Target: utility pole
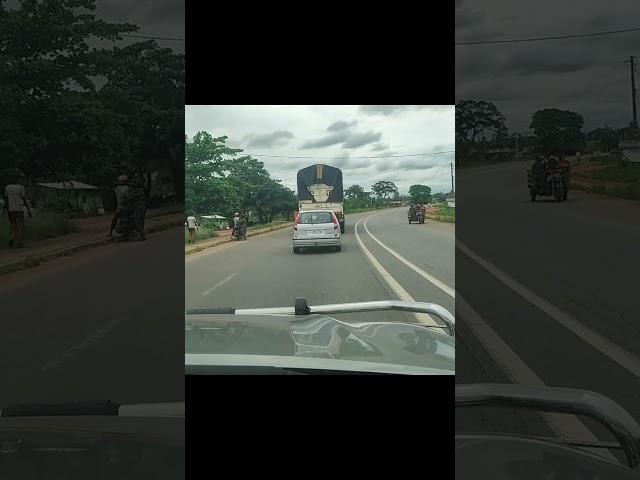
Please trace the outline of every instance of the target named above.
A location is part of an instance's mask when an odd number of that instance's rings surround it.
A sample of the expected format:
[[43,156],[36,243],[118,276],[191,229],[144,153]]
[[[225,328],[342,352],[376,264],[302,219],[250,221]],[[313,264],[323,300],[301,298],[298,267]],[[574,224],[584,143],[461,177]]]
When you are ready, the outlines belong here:
[[635,75],[635,65],[634,61],[636,56],[630,56],[630,59],[624,63],[630,63],[631,86],[632,94],[632,106],[633,116],[631,124],[631,128],[637,129],[638,127],[637,113],[636,98]]
[[454,184],[454,163],[452,162],[450,163],[451,173],[452,193],[455,193]]

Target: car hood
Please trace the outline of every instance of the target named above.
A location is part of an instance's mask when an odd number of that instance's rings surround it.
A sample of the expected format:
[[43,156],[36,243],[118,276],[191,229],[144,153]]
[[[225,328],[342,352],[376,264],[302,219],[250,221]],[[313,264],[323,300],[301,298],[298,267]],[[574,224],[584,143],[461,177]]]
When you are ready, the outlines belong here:
[[188,315],[185,324],[185,351],[187,355],[200,354],[247,355],[305,357],[381,363],[435,369],[453,373],[455,369],[455,339],[443,332],[417,324],[394,322],[370,322],[348,323],[323,315],[312,315],[301,317],[268,315],[263,316],[205,315]]

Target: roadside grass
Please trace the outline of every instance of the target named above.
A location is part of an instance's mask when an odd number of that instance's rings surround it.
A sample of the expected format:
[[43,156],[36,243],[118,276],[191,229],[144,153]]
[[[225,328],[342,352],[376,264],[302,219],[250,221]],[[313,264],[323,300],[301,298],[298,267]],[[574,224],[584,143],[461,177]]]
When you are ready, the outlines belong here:
[[290,219],[283,217],[276,217],[278,218],[274,218],[272,222],[268,222],[252,224],[253,225],[248,226],[247,230],[251,230],[273,226],[293,221]]
[[601,169],[595,170],[592,175],[592,179],[604,182],[633,183],[640,183],[640,167],[633,165],[613,166],[607,166]]
[[441,206],[436,209],[435,219],[442,222],[451,223],[455,223],[455,208],[450,207],[446,206]]
[[640,200],[640,166],[622,162],[621,158],[612,155],[592,157],[588,160],[591,165],[595,164],[601,166],[598,168],[593,168],[585,169],[579,164],[574,167],[576,171],[575,181],[572,179],[571,189],[585,191],[592,194],[609,196],[631,200]]
[[[200,227],[196,232],[196,242],[203,240],[209,239],[217,236],[217,232],[214,228],[210,227]],[[189,244],[189,231],[185,228],[184,236],[185,240],[185,244]]]
[[[32,218],[25,215],[24,240],[25,243],[54,238],[79,231],[79,228],[71,222],[67,216],[59,213],[39,212],[35,212]],[[0,249],[7,249],[9,237],[9,222],[6,212],[0,220]]]

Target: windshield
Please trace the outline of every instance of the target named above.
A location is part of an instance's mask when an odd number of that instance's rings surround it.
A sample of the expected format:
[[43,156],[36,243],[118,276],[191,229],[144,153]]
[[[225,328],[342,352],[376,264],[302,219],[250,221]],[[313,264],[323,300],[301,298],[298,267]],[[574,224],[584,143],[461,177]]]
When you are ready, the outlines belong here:
[[325,224],[333,222],[333,217],[332,213],[328,212],[302,212],[299,216],[298,223],[303,224]]
[[[194,134],[187,138],[186,204],[203,206],[196,216],[216,214],[231,219],[235,212],[243,212],[249,219],[246,239],[233,237],[225,224],[213,229],[212,237],[196,232],[195,242],[185,235],[185,310],[235,308],[236,314],[186,315],[185,324],[187,361],[262,361],[257,357],[278,357],[273,362],[289,359],[291,365],[307,365],[314,360],[397,366],[416,369],[436,369],[453,375],[455,369],[455,339],[437,314],[399,309],[356,311],[328,311],[316,315],[313,307],[384,301],[436,304],[453,316],[455,300],[455,207],[447,202],[453,189],[447,149],[427,157],[398,158],[390,169],[389,158],[327,160],[344,154],[342,144],[331,145],[316,158],[302,145],[316,141],[310,131],[344,128],[358,136],[360,122],[366,123],[370,117],[366,109],[350,106],[197,106],[187,106],[186,128]],[[433,145],[453,145],[455,140],[454,106],[414,109],[411,114],[382,116],[375,125],[389,142],[403,144],[407,152],[433,151]],[[229,147],[254,134],[250,127],[258,117],[289,128],[297,142],[283,143],[276,157],[255,155],[257,162],[245,162],[246,151],[228,156]],[[259,312],[248,315],[243,310],[283,307],[293,310],[296,299],[305,298],[311,311],[309,316],[269,316]],[[223,124],[229,118],[224,137],[208,132],[201,112]],[[198,165],[210,170],[213,157],[224,174],[211,181],[200,177]],[[407,218],[408,207],[427,204],[423,221]],[[434,122],[442,127],[431,131],[428,144],[420,125]],[[428,162],[439,157],[446,167],[434,174]],[[353,146],[353,156],[366,156],[366,146]],[[348,122],[327,123],[327,118],[353,118]],[[301,121],[310,126],[310,130],[300,129]],[[191,108],[201,113],[191,116]],[[256,179],[242,182],[237,178]]]

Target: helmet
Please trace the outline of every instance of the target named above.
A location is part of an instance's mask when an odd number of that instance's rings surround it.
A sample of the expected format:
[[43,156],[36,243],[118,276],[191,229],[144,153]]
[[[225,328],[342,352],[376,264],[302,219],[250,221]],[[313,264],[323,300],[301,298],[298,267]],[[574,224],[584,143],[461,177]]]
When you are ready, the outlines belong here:
[[128,181],[128,177],[125,175],[121,175],[118,177],[118,181],[121,183],[126,183]]

